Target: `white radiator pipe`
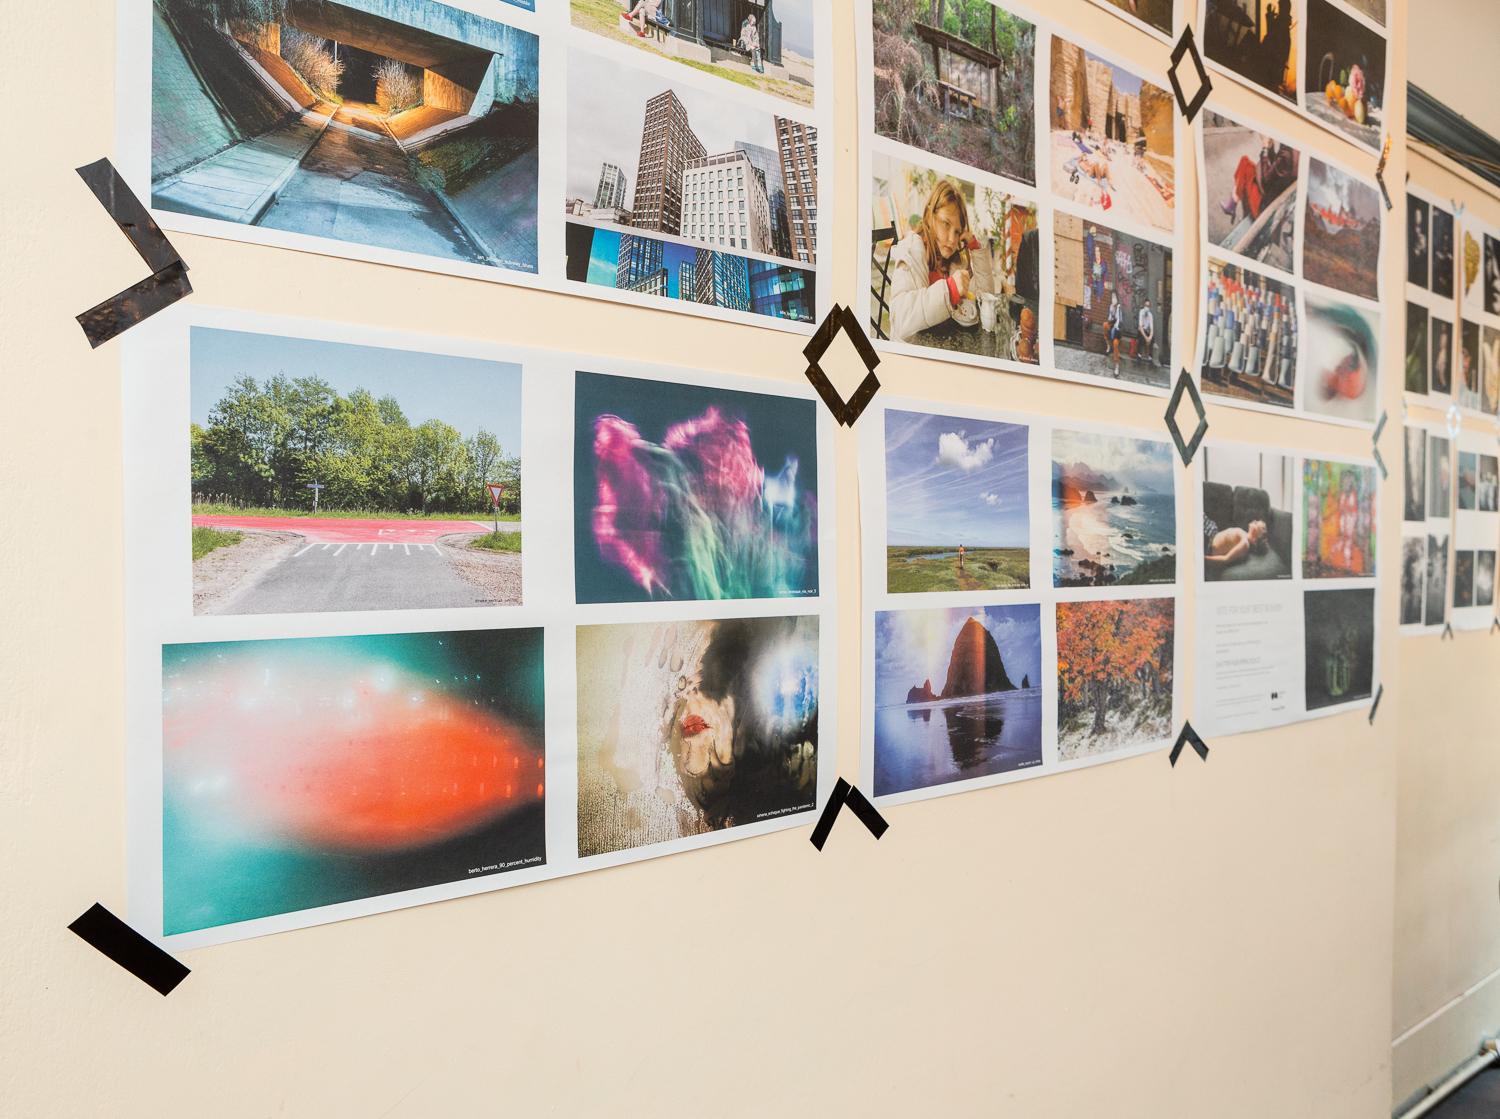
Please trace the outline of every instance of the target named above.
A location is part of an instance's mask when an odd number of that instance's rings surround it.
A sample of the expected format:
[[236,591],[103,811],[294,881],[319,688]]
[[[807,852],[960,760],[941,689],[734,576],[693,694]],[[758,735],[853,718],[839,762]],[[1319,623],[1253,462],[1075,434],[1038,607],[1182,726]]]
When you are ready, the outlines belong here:
[[1486,1040],[1480,1053],[1455,1071],[1415,1105],[1401,1114],[1397,1119],[1419,1119],[1430,1112],[1477,1074],[1500,1060],[1500,1050],[1495,1039]]

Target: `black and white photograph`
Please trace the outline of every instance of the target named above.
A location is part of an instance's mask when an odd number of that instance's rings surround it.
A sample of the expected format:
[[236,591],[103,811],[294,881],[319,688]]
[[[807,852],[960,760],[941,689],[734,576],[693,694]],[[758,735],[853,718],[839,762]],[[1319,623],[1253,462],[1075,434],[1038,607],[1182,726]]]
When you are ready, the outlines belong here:
[[1425,590],[1425,553],[1426,535],[1403,536],[1400,588],[1400,625],[1420,625],[1423,620],[1423,610]]
[[1429,287],[1430,237],[1430,207],[1426,201],[1408,194],[1406,198],[1407,208],[1407,282],[1423,288]]
[[1411,522],[1423,522],[1426,518],[1426,489],[1427,433],[1421,427],[1405,427],[1404,432],[1405,444],[1404,505],[1403,520]]
[[1447,532],[1438,537],[1430,533],[1427,536],[1425,615],[1424,623],[1429,626],[1444,624],[1447,592],[1449,538]]

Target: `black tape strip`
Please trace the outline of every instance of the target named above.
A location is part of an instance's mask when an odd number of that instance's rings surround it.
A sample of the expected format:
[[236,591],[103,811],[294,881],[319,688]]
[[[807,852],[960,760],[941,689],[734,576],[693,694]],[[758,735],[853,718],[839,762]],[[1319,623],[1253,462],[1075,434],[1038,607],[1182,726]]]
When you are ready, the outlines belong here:
[[1169,755],[1169,762],[1174,768],[1185,744],[1191,744],[1196,752],[1202,760],[1206,761],[1209,751],[1208,746],[1186,720]]
[[130,927],[97,902],[67,927],[80,938],[164,996],[170,994],[190,972],[189,968]]
[[1372,725],[1383,694],[1383,683],[1378,688],[1368,718],[1368,722]]
[[1372,443],[1378,443],[1388,419],[1388,413],[1383,409],[1381,414],[1373,431],[1372,436]]
[[811,842],[818,850],[822,850],[835,821],[848,796],[851,785],[840,776],[811,835]]
[[76,317],[94,349],[192,292],[186,276],[187,265],[107,158],[75,169],[152,271],[153,275]]
[[181,257],[113,166],[109,158],[75,169],[154,273],[159,273],[170,265],[182,262]]
[[1454,633],[1451,626],[1451,621],[1445,622],[1445,627],[1440,637],[1440,641],[1446,639],[1452,638],[1456,640]]
[[[1211,80],[1196,46],[1192,28],[1189,24],[1184,29],[1171,55],[1171,66],[1168,71],[1169,80],[1180,109],[1188,123],[1192,122],[1208,98],[1212,89]],[[1190,54],[1200,83],[1198,91],[1191,102],[1186,101],[1176,70],[1185,54]]]
[[96,348],[124,331],[166,308],[190,293],[192,289],[185,273],[185,265],[179,262],[127,289],[76,317],[92,347]]
[[847,805],[878,841],[888,829],[889,824],[872,804],[857,787],[851,786],[846,798]]
[[1497,616],[1492,622],[1492,626],[1490,632],[1492,636],[1497,629],[1500,629],[1500,616]]
[[[1182,369],[1165,415],[1165,421],[1184,464],[1189,465],[1208,429],[1204,405],[1197,388],[1186,369]],[[1185,394],[1189,396],[1198,418],[1198,424],[1191,439],[1185,442],[1175,416]]]
[[1388,470],[1377,446],[1372,450],[1372,454],[1381,472],[1381,475],[1383,480],[1388,478]]
[[[838,423],[851,428],[881,385],[874,371],[880,360],[853,310],[835,303],[803,351],[809,363],[806,375]],[[836,338],[841,329],[846,333],[867,370],[867,374],[848,401],[844,401],[818,363]]]

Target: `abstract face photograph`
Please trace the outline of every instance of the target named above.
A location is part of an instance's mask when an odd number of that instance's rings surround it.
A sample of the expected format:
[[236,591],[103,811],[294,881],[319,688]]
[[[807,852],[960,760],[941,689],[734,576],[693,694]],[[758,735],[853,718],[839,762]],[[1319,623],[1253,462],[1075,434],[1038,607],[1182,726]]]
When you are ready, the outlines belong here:
[[1039,249],[1036,206],[1015,196],[877,152],[872,154],[872,234],[870,326],[875,337],[1031,365],[1039,362]]
[[1054,215],[1054,319],[1061,329],[1054,331],[1054,361],[1059,368],[1116,381],[1125,381],[1165,388],[1171,384],[1174,364],[1171,348],[1171,307],[1173,256],[1170,248],[1092,221],[1059,212]]
[[[194,326],[191,331],[191,447],[193,607],[195,615],[266,614],[519,605],[522,600],[521,511],[522,368],[515,363]],[[492,500],[489,483],[503,486],[499,510]]]
[[1496,456],[1480,454],[1478,458],[1478,467],[1476,489],[1476,510],[1480,512],[1500,512],[1500,460]]
[[1226,443],[1201,447],[1203,475],[1201,499],[1203,514],[1203,572],[1206,582],[1237,581],[1292,578],[1296,477],[1293,457],[1262,452],[1244,444]]
[[1305,56],[1306,109],[1311,115],[1360,146],[1378,153],[1385,125],[1385,85],[1387,44],[1385,37],[1325,0],[1306,0]]
[[1415,535],[1402,537],[1402,559],[1400,593],[1400,625],[1422,624],[1423,619],[1423,608],[1426,585],[1425,550],[1426,535]]
[[1422,522],[1426,520],[1427,462],[1427,435],[1424,429],[1415,427],[1404,427],[1404,489],[1403,520],[1410,522]]
[[1459,451],[1458,458],[1456,495],[1457,494],[1457,510],[1474,510],[1476,506],[1476,490],[1478,470],[1477,454],[1471,452]]
[[1429,314],[1427,308],[1418,304],[1407,302],[1406,310],[1405,391],[1426,394],[1428,390],[1429,327]]
[[1408,193],[1406,197],[1407,226],[1406,231],[1407,263],[1407,282],[1425,288],[1429,287],[1429,268],[1431,249],[1429,225],[1431,208],[1427,202]]
[[1468,608],[1474,606],[1474,563],[1475,553],[1471,550],[1456,550],[1454,554],[1453,593],[1453,605],[1455,609]]
[[819,593],[816,401],[582,372],[576,373],[574,455],[575,583],[578,603],[641,601],[806,597]]
[[1223,262],[1209,255],[1207,292],[1208,330],[1200,374],[1204,393],[1288,408],[1293,408],[1299,337],[1296,293],[1289,283],[1274,280],[1234,264]]
[[1441,625],[1445,622],[1448,582],[1449,534],[1428,534],[1426,549],[1426,583],[1424,624],[1430,626]]
[[1308,458],[1303,461],[1303,497],[1304,507],[1302,576],[1306,579],[1372,577],[1376,574],[1376,508],[1378,500],[1377,468]]
[[1031,586],[1029,489],[1027,473],[1029,430],[1025,425],[889,410],[885,412],[886,469],[887,593],[909,593],[1023,589]]
[[1175,603],[1170,597],[1059,603],[1056,608],[1058,675],[1058,743],[1060,760],[1067,761],[1105,754],[1167,738],[1171,736]]
[[169,935],[468,879],[545,863],[543,630],[523,629],[166,645],[162,650],[163,932]]
[[1175,485],[1176,469],[1175,451],[1169,442],[1055,429],[1053,433],[1052,470],[1054,585],[1060,587],[1139,585],[1175,582],[1177,557]]
[[1309,281],[1373,301],[1379,298],[1378,282],[1383,205],[1377,188],[1314,157],[1309,162],[1308,189],[1304,217],[1303,252],[1303,277]]
[[1034,82],[1037,39],[1035,25],[1009,12],[1003,4],[966,2],[934,9],[903,0],[873,0],[873,34],[875,130],[879,135],[1026,185],[1037,184],[1034,112]]
[[1352,589],[1304,591],[1305,706],[1307,711],[1371,698],[1373,690],[1375,590],[1358,588]]
[[1452,444],[1449,439],[1429,435],[1427,516],[1434,518],[1447,518],[1451,516],[1453,505],[1453,475]]
[[1042,718],[1040,605],[1024,605],[877,612],[875,616],[875,709],[874,754],[875,794],[881,796],[1042,765]]
[[1205,57],[1290,104],[1296,104],[1298,88],[1297,42],[1304,19],[1304,0],[1207,0],[1202,34]]
[[538,36],[431,0],[321,0],[262,0],[253,19],[222,19],[220,0],[156,0],[153,10],[151,206],[240,225],[417,254],[437,260],[537,273],[538,111]]
[[1433,206],[1431,214],[1431,290],[1434,295],[1449,299],[1454,297],[1454,215]]
[[1381,318],[1377,312],[1309,293],[1305,294],[1306,326],[1302,342],[1305,355],[1304,370],[1307,381],[1303,405],[1308,411],[1348,420],[1374,422],[1377,414],[1381,350]]
[[1493,607],[1495,599],[1496,552],[1492,550],[1480,550],[1475,552],[1474,577],[1474,607]]
[[1452,393],[1453,347],[1454,331],[1452,322],[1440,319],[1434,315],[1430,317],[1430,388],[1433,393]]
[[1205,110],[1203,117],[1203,146],[1205,162],[1208,238],[1211,244],[1288,273],[1292,273],[1295,234],[1297,181],[1301,162],[1300,151],[1227,116]]
[[578,854],[582,857],[648,845],[752,823],[816,807],[819,728],[819,618],[813,616],[582,626],[577,628],[578,725]]
[[1461,319],[1460,334],[1459,382],[1454,393],[1460,406],[1479,409],[1481,405],[1481,362],[1480,329],[1479,323]]
[[1102,215],[1117,216],[1170,233],[1174,227],[1175,167],[1173,118],[1176,111],[1173,94],[1055,34],[1051,38],[1051,63],[1048,119],[1050,123],[1050,181],[1052,194]]

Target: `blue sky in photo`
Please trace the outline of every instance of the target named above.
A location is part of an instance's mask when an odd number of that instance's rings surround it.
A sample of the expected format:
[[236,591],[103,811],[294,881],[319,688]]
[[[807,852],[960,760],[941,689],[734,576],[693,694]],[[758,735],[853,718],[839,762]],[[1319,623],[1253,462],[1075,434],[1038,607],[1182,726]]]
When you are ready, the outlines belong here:
[[394,396],[413,427],[428,419],[442,420],[470,439],[482,428],[494,434],[508,454],[521,453],[521,366],[514,363],[194,326],[191,332],[191,420],[206,428],[210,411],[239,376],[248,375],[261,384],[280,373],[292,379],[317,375],[343,396],[362,387],[378,398]]
[[886,411],[886,457],[887,544],[986,547],[1027,547],[1030,537],[1027,467],[1028,428],[1022,425],[922,413]]

